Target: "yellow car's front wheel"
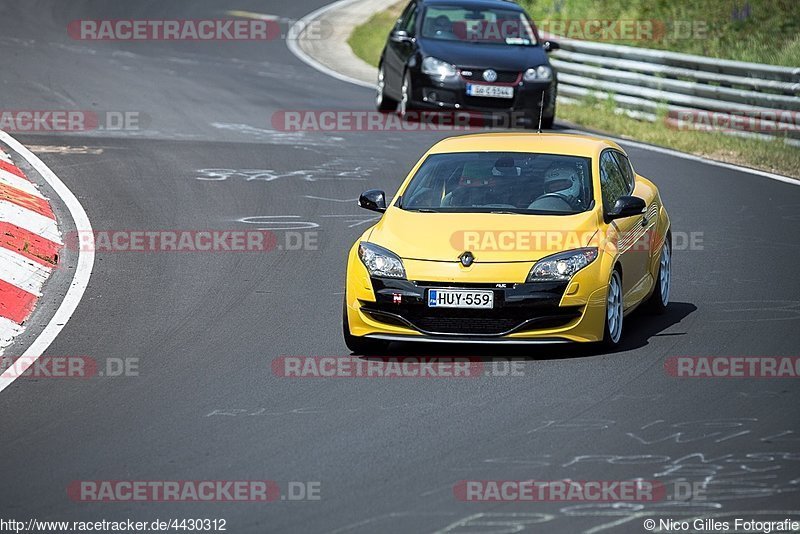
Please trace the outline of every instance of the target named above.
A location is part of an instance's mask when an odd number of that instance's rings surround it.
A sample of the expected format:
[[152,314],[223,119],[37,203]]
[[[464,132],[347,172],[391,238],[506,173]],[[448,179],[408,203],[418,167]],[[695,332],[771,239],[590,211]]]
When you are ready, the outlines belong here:
[[623,317],[622,278],[618,270],[614,269],[611,276],[609,283],[606,302],[606,318],[604,331],[603,344],[608,347],[613,347],[618,345],[622,337]]

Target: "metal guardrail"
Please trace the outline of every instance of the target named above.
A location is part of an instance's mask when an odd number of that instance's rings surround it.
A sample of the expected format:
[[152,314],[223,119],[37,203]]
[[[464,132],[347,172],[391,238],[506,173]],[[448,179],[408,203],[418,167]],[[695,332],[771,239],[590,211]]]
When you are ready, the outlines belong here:
[[[667,122],[676,127],[715,129],[720,123],[736,135],[752,136],[777,135],[800,138],[800,67],[794,68],[718,59],[673,52],[569,39],[553,35],[546,35],[559,43],[561,49],[552,53],[551,62],[559,74],[559,95],[573,100],[591,96],[605,100],[611,98],[618,110],[653,121],[664,114]],[[699,118],[714,121],[714,125],[695,121]],[[800,145],[795,139],[786,139],[791,144]]]

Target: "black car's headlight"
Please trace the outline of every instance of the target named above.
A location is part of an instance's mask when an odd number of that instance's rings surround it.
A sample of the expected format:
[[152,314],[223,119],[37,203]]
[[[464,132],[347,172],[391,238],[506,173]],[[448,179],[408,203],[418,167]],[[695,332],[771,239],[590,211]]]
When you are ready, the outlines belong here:
[[527,278],[527,282],[550,281],[567,281],[571,279],[573,275],[596,259],[598,255],[598,248],[583,248],[564,252],[549,256],[538,261],[531,270]]
[[552,80],[553,76],[552,68],[546,65],[542,65],[535,68],[530,68],[526,70],[523,77],[524,81],[528,82],[541,81],[548,81]]
[[402,260],[396,255],[387,249],[371,243],[362,241],[359,245],[358,252],[359,257],[371,276],[391,278],[405,279],[406,275]]
[[455,66],[439,59],[430,56],[423,59],[421,66],[422,73],[434,76],[442,80],[448,77],[452,77],[456,75],[457,71]]

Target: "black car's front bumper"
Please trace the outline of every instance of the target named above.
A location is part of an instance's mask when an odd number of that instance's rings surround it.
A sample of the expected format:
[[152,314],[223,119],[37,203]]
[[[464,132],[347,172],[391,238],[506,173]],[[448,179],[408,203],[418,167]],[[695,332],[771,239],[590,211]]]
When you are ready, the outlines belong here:
[[[557,80],[555,76],[551,81],[529,82],[523,81],[521,72],[498,72],[498,82],[492,83],[484,81],[475,74],[481,70],[473,71],[470,76],[465,76],[461,70],[457,76],[442,80],[423,73],[419,70],[411,70],[411,80],[410,109],[417,109],[447,111],[463,111],[487,114],[512,113],[517,112],[526,117],[533,118],[538,117],[544,92],[544,106],[542,116],[553,117],[555,113],[557,90]],[[513,98],[480,97],[467,95],[467,84],[491,85],[512,87],[514,91]]]

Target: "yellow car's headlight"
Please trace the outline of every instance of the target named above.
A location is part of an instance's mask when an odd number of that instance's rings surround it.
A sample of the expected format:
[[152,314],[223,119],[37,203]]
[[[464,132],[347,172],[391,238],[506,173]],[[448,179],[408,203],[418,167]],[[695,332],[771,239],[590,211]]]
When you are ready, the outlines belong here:
[[359,257],[371,276],[390,278],[405,279],[406,275],[402,260],[396,255],[387,249],[371,243],[363,241],[359,243],[358,253]]
[[598,257],[598,248],[583,248],[564,252],[549,256],[538,261],[531,270],[527,278],[527,282],[548,281],[567,281],[571,279],[574,274],[588,265]]

